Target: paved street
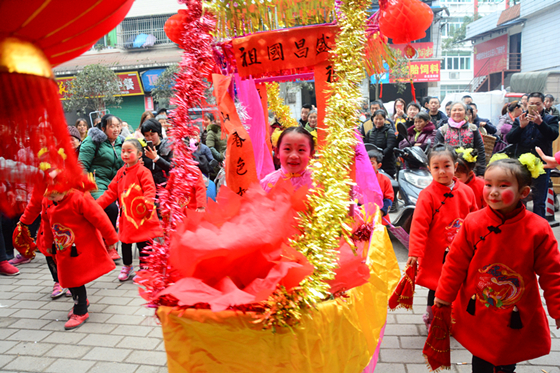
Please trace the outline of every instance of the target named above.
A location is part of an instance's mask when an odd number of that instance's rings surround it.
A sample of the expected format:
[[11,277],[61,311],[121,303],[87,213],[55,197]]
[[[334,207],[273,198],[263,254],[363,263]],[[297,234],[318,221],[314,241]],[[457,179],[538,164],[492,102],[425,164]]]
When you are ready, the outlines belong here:
[[[51,301],[52,280],[43,256],[39,255],[33,262],[20,266],[21,275],[13,277],[0,277],[0,372],[100,372],[104,373],[121,372],[147,373],[152,372],[166,372],[166,357],[160,328],[152,310],[142,307],[143,300],[138,296],[137,287],[131,282],[120,283],[117,278],[120,268],[88,285],[87,289],[90,302],[90,318],[86,324],[74,331],[64,331],[67,311],[72,307],[71,298],[62,297]],[[421,352],[427,333],[421,317],[425,310],[427,290],[417,289],[413,312],[402,310],[389,313],[385,336],[381,346],[380,361],[376,373],[404,372],[411,373],[428,372]],[[517,369],[517,373],[560,373],[560,331],[552,327],[554,321],[550,319],[552,331],[552,351],[550,355],[522,364]],[[453,340],[451,357],[453,365],[451,373],[471,373],[470,354]],[[407,256],[406,250],[399,244],[394,243],[395,250],[402,268]],[[560,237],[560,228],[555,228],[556,237]],[[463,366],[456,363],[468,363]]]

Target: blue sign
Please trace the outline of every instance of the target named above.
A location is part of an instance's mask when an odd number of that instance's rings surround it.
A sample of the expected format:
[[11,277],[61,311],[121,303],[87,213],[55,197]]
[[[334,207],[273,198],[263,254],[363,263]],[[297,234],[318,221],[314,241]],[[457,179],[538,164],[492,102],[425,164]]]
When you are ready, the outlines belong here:
[[370,77],[371,83],[372,84],[380,83],[384,84],[388,84],[389,82],[389,67],[387,63],[383,61],[383,65],[385,72],[381,74],[375,74]]
[[166,70],[164,69],[150,69],[152,70],[148,70],[141,73],[141,77],[142,83],[144,87],[144,91],[149,92],[150,92],[155,88],[155,84],[157,84],[157,80],[159,76],[160,75]]

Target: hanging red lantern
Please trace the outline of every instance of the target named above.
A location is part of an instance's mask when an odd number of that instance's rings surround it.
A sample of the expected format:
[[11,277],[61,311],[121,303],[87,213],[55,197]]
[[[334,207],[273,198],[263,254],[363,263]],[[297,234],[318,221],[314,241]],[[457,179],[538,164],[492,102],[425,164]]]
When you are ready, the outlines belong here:
[[431,24],[433,19],[433,13],[428,5],[418,0],[379,0],[380,11],[379,26],[383,34],[392,40],[394,44],[404,44],[425,37],[425,32]]
[[188,14],[186,10],[182,9],[177,12],[179,13],[170,17],[165,23],[164,28],[165,33],[169,39],[180,46],[182,45],[181,38],[185,28],[185,25],[188,21]]
[[64,170],[60,179],[68,183],[69,187],[82,188],[81,178],[83,171],[79,165],[74,151],[70,144],[66,121],[58,95],[58,86],[51,68],[79,56],[122,21],[132,6],[134,0],[50,0],[29,0],[23,3],[17,0],[2,0],[0,4],[0,13],[3,17],[0,26],[0,100],[0,130],[4,141],[0,149],[0,156],[14,165],[10,168],[0,167],[0,188],[9,198],[0,199],[0,209],[10,215],[18,213],[17,199],[26,201],[28,189],[25,184],[31,185],[42,182],[46,175]]

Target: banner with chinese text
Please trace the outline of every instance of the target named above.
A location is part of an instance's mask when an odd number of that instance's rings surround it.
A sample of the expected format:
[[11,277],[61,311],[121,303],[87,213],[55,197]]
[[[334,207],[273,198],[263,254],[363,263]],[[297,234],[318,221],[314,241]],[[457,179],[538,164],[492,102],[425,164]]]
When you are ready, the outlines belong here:
[[247,131],[243,126],[239,117],[233,100],[229,93],[228,89],[231,83],[232,77],[216,74],[212,74],[212,78],[214,86],[213,94],[216,99],[222,123],[222,130],[228,134],[225,164],[226,176],[226,183],[229,189],[241,196],[243,195],[252,183],[258,182],[254,153],[251,139]]
[[[440,81],[440,61],[414,61],[410,63],[409,68],[410,76],[413,80],[413,82],[435,82]],[[395,83],[395,78],[392,76],[390,76],[390,83]],[[409,82],[409,80],[405,78],[405,82]]]
[[[120,72],[116,74],[120,81],[119,85],[121,89],[121,94],[118,96],[127,96],[144,95],[144,91],[140,82],[140,78],[137,72]],[[71,81],[75,79],[73,75],[72,77],[55,78],[57,84],[59,89],[59,97],[61,100],[65,100],[64,95],[67,91],[66,83]]]
[[507,66],[507,60],[508,34],[474,45],[474,62],[473,64],[475,77],[485,76],[491,73],[506,70]]
[[269,73],[290,69],[312,67],[327,60],[329,56],[328,51],[333,49],[335,45],[335,37],[338,27],[334,25],[304,27],[256,34],[233,39],[232,44],[239,74],[242,77],[252,76],[256,77]]
[[[410,44],[416,51],[416,55],[413,57],[419,59],[426,58],[433,58],[434,54],[433,42],[423,42],[421,43],[412,43]],[[403,52],[408,44],[392,44],[390,46]]]

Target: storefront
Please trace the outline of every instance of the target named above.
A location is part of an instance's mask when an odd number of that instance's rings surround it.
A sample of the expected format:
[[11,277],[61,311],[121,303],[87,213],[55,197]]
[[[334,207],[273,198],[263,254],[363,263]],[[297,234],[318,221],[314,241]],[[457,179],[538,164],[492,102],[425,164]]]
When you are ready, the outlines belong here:
[[[117,76],[120,80],[121,96],[123,100],[119,108],[109,108],[110,113],[117,116],[127,123],[134,129],[138,127],[142,113],[147,110],[154,110],[153,101],[148,92],[153,88],[158,76],[166,69],[153,69],[140,72],[136,71],[116,72]],[[59,88],[59,96],[62,101],[65,100],[64,95],[66,88],[66,83],[73,80],[74,76],[68,77],[56,77]],[[65,113],[68,124],[73,124],[79,116],[74,112],[69,113]],[[87,119],[90,121],[97,116],[95,113],[88,113]],[[146,77],[146,84],[143,84],[141,77]]]
[[[410,78],[413,81],[417,100],[428,95],[428,88],[440,81],[441,65],[440,60],[433,60],[433,43],[429,42],[422,43],[413,43],[412,45],[416,51],[415,55],[408,64],[409,74],[407,78],[400,78],[406,85],[405,91],[399,94],[397,88],[396,83],[398,79],[385,63],[386,71],[382,74],[370,76],[370,97],[372,101],[375,99],[377,91],[381,99],[385,102],[393,101],[397,98],[403,98],[407,103],[412,101],[412,91],[410,83]],[[391,45],[394,49],[398,49],[404,53],[406,45]]]

